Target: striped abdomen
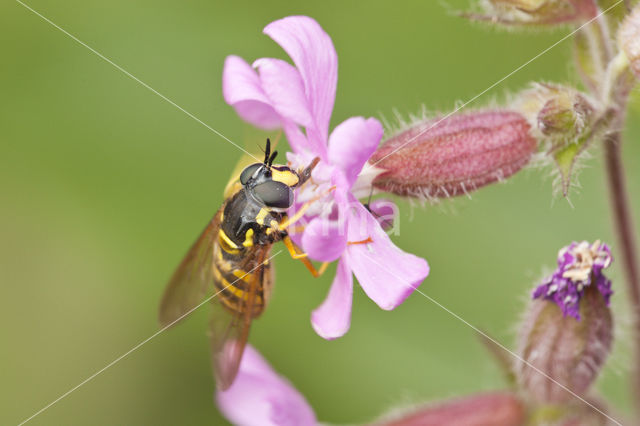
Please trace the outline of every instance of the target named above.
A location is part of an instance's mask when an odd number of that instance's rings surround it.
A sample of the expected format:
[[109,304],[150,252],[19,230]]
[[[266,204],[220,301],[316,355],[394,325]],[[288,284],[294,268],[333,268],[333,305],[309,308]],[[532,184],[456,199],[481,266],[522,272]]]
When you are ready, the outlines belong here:
[[228,238],[221,228],[214,248],[213,277],[216,292],[220,292],[217,297],[222,302],[223,306],[233,313],[243,314],[251,306],[251,317],[255,318],[262,313],[268,300],[271,286],[271,266],[267,259],[272,245],[254,245],[240,247]]

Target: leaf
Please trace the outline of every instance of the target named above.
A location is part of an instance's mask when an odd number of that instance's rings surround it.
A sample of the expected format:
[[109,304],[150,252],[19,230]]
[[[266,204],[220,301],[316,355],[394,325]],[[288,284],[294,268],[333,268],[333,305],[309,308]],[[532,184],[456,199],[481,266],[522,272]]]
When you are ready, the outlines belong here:
[[553,156],[559,170],[562,182],[562,191],[564,196],[567,197],[571,181],[571,174],[577,158],[581,150],[581,143],[572,143],[565,146],[565,147],[554,152]]

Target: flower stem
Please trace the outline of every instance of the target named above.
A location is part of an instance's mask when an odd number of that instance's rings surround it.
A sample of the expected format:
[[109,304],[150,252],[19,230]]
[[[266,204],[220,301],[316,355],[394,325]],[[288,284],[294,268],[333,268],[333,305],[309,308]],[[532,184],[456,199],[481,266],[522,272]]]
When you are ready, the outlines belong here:
[[[622,132],[619,127],[613,127],[614,131],[607,134],[604,141],[607,174],[614,226],[620,246],[622,257],[622,264],[628,288],[632,310],[633,328],[635,347],[635,355],[634,370],[632,376],[632,382],[635,392],[635,407],[640,411],[640,270],[638,260],[637,246],[626,184],[626,180],[621,156],[622,140]],[[621,118],[616,124],[623,124]]]

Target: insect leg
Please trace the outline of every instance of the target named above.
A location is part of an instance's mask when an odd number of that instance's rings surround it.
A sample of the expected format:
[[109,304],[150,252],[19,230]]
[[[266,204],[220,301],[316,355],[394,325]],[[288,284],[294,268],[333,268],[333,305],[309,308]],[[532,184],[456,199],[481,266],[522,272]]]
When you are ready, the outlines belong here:
[[311,273],[316,278],[322,275],[326,270],[330,262],[324,262],[318,270],[312,263],[308,258],[306,253],[300,252],[298,248],[288,235],[283,238],[283,241],[293,259],[297,259],[301,261],[307,268]]

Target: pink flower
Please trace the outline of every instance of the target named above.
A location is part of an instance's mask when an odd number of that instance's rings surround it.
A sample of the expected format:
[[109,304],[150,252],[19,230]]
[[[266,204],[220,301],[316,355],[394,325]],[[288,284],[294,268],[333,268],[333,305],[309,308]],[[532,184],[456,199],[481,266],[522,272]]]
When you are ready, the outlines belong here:
[[402,303],[430,272],[426,260],[404,252],[393,244],[374,215],[357,200],[370,194],[372,178],[381,171],[369,166],[364,174],[363,168],[376,149],[383,135],[382,125],[374,118],[352,117],[342,122],[329,135],[329,123],[334,103],[337,81],[337,56],[331,40],[315,20],[302,16],[292,16],[271,23],[263,30],[289,54],[295,66],[279,59],[265,58],[256,60],[252,67],[235,55],[226,59],[223,77],[223,92],[225,99],[244,120],[264,129],[283,128],[293,152],[287,156],[294,167],[308,165],[315,156],[321,159],[313,173],[311,185],[306,185],[297,197],[292,213],[304,202],[335,187],[333,192],[309,209],[303,222],[306,226],[301,234],[292,235],[312,259],[322,261],[339,260],[337,273],[326,300],[312,314],[312,324],[318,334],[327,339],[337,338],[346,333],[350,325],[353,285],[352,272],[367,295],[383,309],[390,310]]
[[229,389],[223,391],[217,390],[215,398],[218,406],[227,419],[236,425],[249,426],[308,426],[318,424],[313,410],[304,397],[285,379],[274,372],[265,359],[251,346],[247,345],[244,352],[237,377]]

